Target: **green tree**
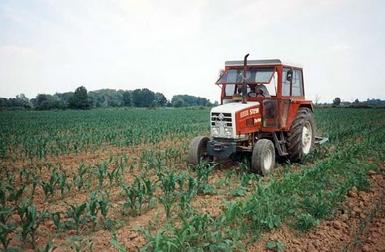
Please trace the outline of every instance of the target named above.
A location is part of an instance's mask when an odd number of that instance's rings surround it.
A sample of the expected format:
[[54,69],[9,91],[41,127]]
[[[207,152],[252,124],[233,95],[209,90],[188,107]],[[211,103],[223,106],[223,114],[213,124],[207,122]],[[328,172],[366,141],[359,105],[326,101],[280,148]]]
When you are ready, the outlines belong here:
[[38,94],[36,98],[31,100],[31,101],[33,105],[36,110],[45,110],[56,109],[60,108],[60,109],[64,108],[64,105],[60,99],[56,96],[54,96],[46,94]]
[[24,107],[26,108],[30,108],[31,106],[30,100],[23,94],[21,92],[21,94],[16,96],[16,99],[18,103],[19,104]]
[[142,89],[137,89],[132,92],[132,102],[134,106],[139,107],[150,107],[154,105],[155,97],[155,93],[150,90],[146,88]]
[[70,99],[69,102],[69,106],[70,108],[81,109],[88,109],[91,107],[91,103],[88,97],[87,90],[84,86],[79,86],[75,91],[73,95]]
[[157,92],[156,94],[155,92],[155,102],[156,106],[165,106],[167,103],[168,102],[166,97],[161,93]]
[[69,106],[69,102],[74,93],[75,92],[67,92],[63,93],[56,93],[55,96],[59,98],[62,103],[63,103],[65,107],[68,107]]
[[123,105],[126,106],[131,106],[132,104],[131,92],[129,91],[124,91],[123,94]]
[[183,100],[184,104],[184,106],[209,106],[211,105],[210,101],[206,98],[198,97],[187,95],[175,95],[174,97],[173,95],[171,102],[175,107],[174,103],[180,99]]
[[172,104],[173,104],[174,107],[181,107],[185,106],[185,103],[183,99],[182,98],[178,98],[174,100]]

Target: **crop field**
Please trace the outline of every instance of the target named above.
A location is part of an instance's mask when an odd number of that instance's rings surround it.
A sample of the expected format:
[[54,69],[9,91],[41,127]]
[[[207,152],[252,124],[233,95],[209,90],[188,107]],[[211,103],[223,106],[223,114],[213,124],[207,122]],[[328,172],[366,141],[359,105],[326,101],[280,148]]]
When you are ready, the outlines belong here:
[[203,251],[358,251],[362,250],[373,251],[379,246],[385,233],[385,109],[364,109],[332,108],[315,110],[318,135],[329,136],[329,143],[318,147],[302,164],[281,161],[269,177],[261,177],[250,172],[248,160],[235,161],[227,160],[194,166],[187,165],[186,156],[190,140],[197,135],[209,135],[209,109],[107,109],[84,111],[32,111],[0,112],[0,242],[3,249],[22,251]]

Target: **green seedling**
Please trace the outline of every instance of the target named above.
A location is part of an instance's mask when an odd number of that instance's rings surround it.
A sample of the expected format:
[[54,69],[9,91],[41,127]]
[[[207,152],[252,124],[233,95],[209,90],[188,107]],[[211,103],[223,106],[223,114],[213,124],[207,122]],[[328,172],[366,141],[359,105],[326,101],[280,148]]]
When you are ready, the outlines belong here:
[[37,211],[36,207],[30,202],[26,202],[28,203],[23,203],[19,206],[17,210],[20,217],[21,232],[21,236],[24,243],[26,242],[28,237],[30,237],[30,241],[34,249],[36,246],[36,232],[41,223],[48,217],[48,212],[44,211],[41,212]]
[[11,208],[0,208],[0,241],[2,244],[5,251],[7,251],[9,244],[12,238],[9,237],[9,235],[15,231],[16,227],[17,226],[9,222],[9,218],[11,215],[13,211],[13,209]]
[[87,205],[86,203],[81,203],[83,204],[75,205],[70,205],[70,207],[67,211],[67,218],[69,218],[72,222],[71,224],[74,226],[77,233],[78,234],[79,234],[80,226],[86,221],[85,216],[84,216]]

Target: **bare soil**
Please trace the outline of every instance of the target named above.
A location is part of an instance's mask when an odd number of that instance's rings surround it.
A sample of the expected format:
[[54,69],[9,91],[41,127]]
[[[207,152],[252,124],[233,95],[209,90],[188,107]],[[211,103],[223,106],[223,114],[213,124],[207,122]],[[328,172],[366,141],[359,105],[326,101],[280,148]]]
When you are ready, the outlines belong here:
[[369,192],[358,191],[354,186],[346,197],[346,200],[338,214],[332,219],[321,221],[320,225],[306,233],[302,233],[294,231],[286,226],[265,234],[255,243],[247,251],[271,251],[266,248],[266,243],[270,241],[281,241],[284,245],[285,251],[385,251],[385,167],[383,164],[381,172],[369,171],[371,182],[371,186]]
[[[370,171],[371,185],[369,192],[363,192],[353,188],[346,197],[346,201],[334,218],[322,221],[319,226],[306,233],[299,233],[286,226],[265,234],[247,250],[252,251],[268,251],[265,244],[269,241],[281,241],[284,245],[286,251],[385,251],[385,193],[385,163],[381,172]],[[163,207],[159,204],[152,209],[144,209],[141,215],[128,217],[121,214],[120,209],[121,197],[119,197],[119,188],[113,186],[110,191],[112,204],[109,215],[113,219],[117,219],[124,223],[116,232],[117,240],[130,251],[136,251],[145,244],[145,239],[136,229],[140,227],[145,227],[150,223],[160,226],[165,221]],[[139,160],[141,152],[149,148],[161,150],[173,145],[183,149],[184,141],[170,141],[152,145],[141,145],[134,148],[106,148],[93,153],[74,154],[58,157],[51,157],[47,160],[51,163],[61,163],[64,170],[72,177],[81,162],[92,165],[108,159],[113,155],[127,154],[131,162]],[[232,197],[228,192],[239,185],[239,179],[230,178],[228,184],[222,185],[218,182],[224,179],[233,168],[234,163],[227,162],[220,165],[210,176],[209,183],[216,186],[217,193],[213,195],[197,196],[193,199],[192,204],[194,208],[207,213],[214,217],[220,215],[223,209],[223,201]],[[69,204],[84,202],[89,195],[89,191],[78,192],[74,189],[63,198],[58,194],[47,202],[44,201],[43,193],[38,186],[34,200],[39,209],[46,209],[52,212],[57,211],[65,211]],[[51,237],[56,247],[56,251],[72,251],[74,244],[68,241],[68,237],[76,237],[75,230],[70,230],[54,235],[56,231],[52,221],[48,221],[39,227],[37,245],[41,249]],[[94,251],[114,251],[111,245],[112,233],[99,226],[94,232],[88,228],[80,232],[82,239],[80,246],[84,251],[88,251],[91,245]],[[140,173],[140,167],[135,167],[132,172],[126,174],[125,181],[129,182]],[[184,159],[173,163],[173,169],[185,167]],[[28,165],[28,160],[11,165],[16,168]],[[21,245],[15,236],[10,245]],[[295,173],[299,168],[295,165],[290,169]],[[282,176],[280,169],[274,176],[278,178]],[[24,249],[32,251],[32,247],[27,245]],[[268,181],[270,178],[263,178],[262,183]],[[246,192],[246,197],[250,192]]]

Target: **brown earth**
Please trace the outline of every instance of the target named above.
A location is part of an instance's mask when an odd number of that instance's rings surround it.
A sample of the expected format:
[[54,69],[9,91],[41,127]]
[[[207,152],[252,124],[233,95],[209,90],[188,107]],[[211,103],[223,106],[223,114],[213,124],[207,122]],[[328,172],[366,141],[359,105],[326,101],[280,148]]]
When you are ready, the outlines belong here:
[[271,251],[265,247],[268,241],[280,241],[284,246],[285,251],[385,251],[385,178],[385,167],[383,164],[381,172],[369,171],[371,182],[371,186],[368,192],[360,191],[353,187],[346,197],[346,201],[335,218],[333,219],[321,221],[320,225],[306,233],[302,233],[294,231],[286,226],[265,234],[255,243],[247,251]]
[[[296,232],[286,226],[263,235],[257,242],[250,247],[248,251],[266,251],[266,242],[278,240],[284,244],[286,251],[339,251],[345,249],[349,251],[385,251],[385,245],[382,239],[385,235],[385,207],[382,200],[385,190],[385,181],[383,173],[370,172],[372,186],[369,192],[360,192],[353,188],[346,198],[346,202],[335,219],[322,221],[319,226],[304,234]],[[116,231],[117,240],[130,251],[136,251],[145,244],[145,238],[137,231],[137,227],[145,227],[150,223],[156,223],[155,230],[165,221],[163,207],[158,204],[152,209],[145,209],[140,216],[129,217],[123,216],[120,212],[122,200],[119,196],[119,188],[112,186],[111,191],[112,206],[109,214],[112,219],[119,220],[123,223]],[[171,146],[176,146],[183,150],[185,141],[171,141],[152,145],[143,145],[132,148],[109,148],[93,153],[72,154],[65,156],[47,158],[52,163],[61,163],[68,174],[74,174],[80,163],[93,164],[109,159],[111,155],[116,156],[128,154],[130,163],[136,164],[134,170],[126,173],[124,180],[129,182],[142,171],[138,165],[138,161],[142,152],[149,149],[163,150]],[[196,196],[192,202],[193,207],[214,216],[218,216],[223,210],[223,201],[233,197],[229,194],[230,190],[236,188],[239,184],[239,177],[231,174],[235,164],[231,162],[224,162],[210,175],[209,183],[216,186],[217,193],[213,195]],[[64,199],[58,194],[48,201],[44,203],[43,192],[38,187],[34,201],[40,209],[47,209],[51,211],[65,211],[69,204],[84,202],[87,198],[90,191],[77,192],[74,188]],[[37,246],[42,248],[51,237],[58,251],[70,251],[74,243],[69,242],[68,238],[76,235],[74,229],[57,234],[52,221],[48,221],[39,228]],[[94,232],[87,227],[81,231],[82,242],[78,245],[84,250],[89,250],[90,245],[96,251],[113,250],[111,246],[112,233],[99,226]],[[184,160],[169,160],[173,166],[166,169],[183,169],[190,173],[185,164]],[[283,169],[278,169],[273,176],[278,178],[282,176]],[[28,161],[13,164],[13,167],[18,168],[24,166]],[[230,174],[228,184],[223,184],[219,182]],[[17,238],[12,240],[11,245],[21,245]],[[299,168],[295,165],[290,169],[295,173]],[[263,178],[262,183],[267,182],[270,178]],[[155,181],[154,174],[150,174]],[[32,249],[28,245],[25,249]]]
[[[80,164],[94,165],[108,159],[112,156],[117,157],[127,154],[129,157],[129,163],[134,165],[133,169],[125,172],[124,182],[129,183],[137,176],[140,175],[142,169],[139,164],[140,154],[145,150],[164,150],[171,146],[176,147],[183,151],[185,142],[181,141],[172,141],[151,145],[142,145],[130,148],[109,148],[92,153],[86,153],[71,154],[59,157],[49,157],[43,162],[39,162],[33,163],[46,167],[50,164],[61,164],[61,169],[65,171],[70,180],[75,173]],[[136,251],[145,244],[145,238],[136,230],[141,227],[145,228],[149,224],[154,221],[159,223],[155,226],[155,231],[164,221],[164,211],[162,206],[158,204],[152,209],[145,208],[140,216],[123,216],[121,212],[123,202],[120,193],[119,187],[115,186],[110,187],[106,180],[104,190],[108,190],[110,194],[111,205],[108,217],[121,222],[121,226],[116,231],[117,240],[130,251]],[[80,232],[81,241],[75,242],[69,241],[71,237],[77,237],[75,230],[57,231],[52,220],[46,220],[39,228],[37,234],[36,245],[42,249],[50,238],[56,247],[55,251],[71,251],[75,244],[84,250],[88,250],[91,245],[93,249],[103,251],[112,249],[111,244],[112,232],[103,229],[99,224],[93,232],[90,226],[83,226]],[[87,201],[90,192],[96,189],[97,181],[93,181],[91,189],[87,190],[77,191],[74,187],[62,198],[58,192],[45,201],[42,188],[38,186],[35,192],[33,201],[39,210],[48,210],[51,212],[60,212],[64,213],[70,204],[79,204]],[[226,195],[207,195],[194,198],[192,204],[196,208],[213,215],[218,215],[222,210],[222,202]],[[225,173],[231,170],[232,162],[225,162],[220,169],[216,169],[210,177],[210,184],[215,184],[219,179],[223,178]],[[167,166],[167,171],[182,169],[191,174],[190,170],[186,169],[186,161],[178,159],[166,160],[166,165],[171,162],[172,166]],[[14,163],[9,162],[7,165],[16,171],[23,167],[28,167],[28,159]],[[22,246],[17,237],[13,237],[10,246]],[[157,178],[153,171],[146,176],[155,181]],[[32,251],[32,246],[28,242],[22,249]],[[48,179],[50,174],[43,171],[41,175],[42,179]],[[227,188],[219,188],[222,186],[217,186],[219,192],[227,192]],[[234,186],[235,175],[231,179],[231,186]],[[16,215],[12,217],[17,220],[19,216]],[[155,194],[159,195],[160,187]],[[20,186],[20,180],[16,183]]]

